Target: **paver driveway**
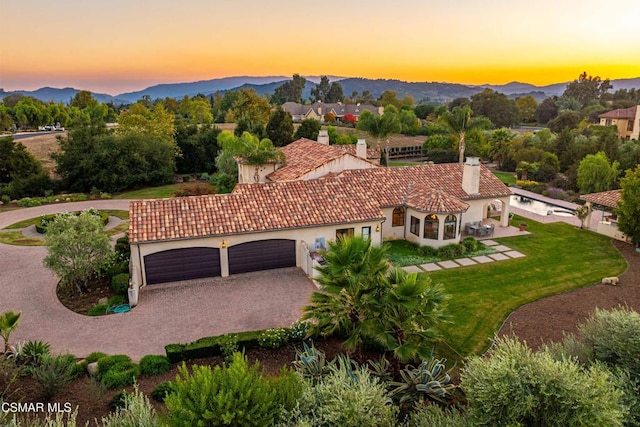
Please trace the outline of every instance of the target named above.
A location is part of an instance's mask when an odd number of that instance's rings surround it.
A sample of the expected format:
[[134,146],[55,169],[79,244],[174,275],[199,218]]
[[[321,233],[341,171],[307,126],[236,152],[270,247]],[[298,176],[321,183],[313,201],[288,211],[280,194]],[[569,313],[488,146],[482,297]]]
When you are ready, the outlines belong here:
[[[46,253],[46,247],[26,247],[0,244],[0,312],[10,310],[23,312],[19,326],[11,337],[13,342],[24,340],[41,340],[49,342],[56,353],[69,352],[81,358],[96,350],[111,354],[127,354],[136,360],[147,354],[164,354],[164,345],[171,343],[185,343],[204,336],[290,325],[300,317],[302,307],[307,304],[315,286],[298,268],[291,268],[238,275],[227,278],[211,278],[177,284],[149,286],[140,292],[140,305],[128,313],[96,317],[79,315],[63,307],[54,293],[58,279],[41,263]],[[18,221],[49,213],[94,207],[100,209],[128,209],[129,200],[101,200],[37,207],[0,213],[0,229]]]

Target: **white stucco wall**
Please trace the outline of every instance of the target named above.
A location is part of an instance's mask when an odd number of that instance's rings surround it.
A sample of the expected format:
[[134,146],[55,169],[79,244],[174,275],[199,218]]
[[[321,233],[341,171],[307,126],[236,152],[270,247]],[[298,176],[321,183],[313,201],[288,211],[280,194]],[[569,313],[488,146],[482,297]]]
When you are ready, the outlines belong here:
[[[451,214],[456,217],[456,233],[455,238],[444,240],[444,224],[446,217],[450,214],[436,214],[439,221],[439,233],[438,231],[439,240],[424,238],[424,225],[425,217],[429,214],[409,208],[407,210],[407,218],[405,222],[406,236],[406,240],[416,243],[422,246],[440,247],[460,242],[460,213]],[[419,229],[419,235],[411,234],[411,219],[412,215],[420,220]]]
[[[373,244],[382,244],[382,232],[375,229],[381,222],[362,222],[358,223],[322,226],[311,228],[304,228],[238,235],[209,237],[181,240],[136,244],[131,244],[131,258],[132,268],[136,268],[140,273],[142,284],[146,286],[146,272],[144,268],[144,256],[163,251],[173,249],[196,247],[203,247],[220,248],[220,255],[222,271],[222,276],[228,276],[228,248],[238,244],[254,241],[274,239],[287,239],[296,241],[296,266],[301,267],[305,264],[305,255],[301,245],[305,242],[312,251],[316,238],[324,238],[326,242],[336,238],[336,230],[344,228],[354,228],[354,235],[362,235],[362,227],[371,227],[371,236]],[[226,244],[225,248],[221,248],[223,240]]]
[[346,154],[313,170],[302,176],[298,179],[303,180],[316,179],[324,176],[330,173],[339,173],[345,170],[350,170],[367,169],[377,167],[376,165],[352,155]]
[[[254,178],[255,177],[256,167],[253,165],[249,165],[238,163],[238,183],[252,183],[256,182]],[[271,163],[262,165],[258,168],[259,182],[267,182],[266,175],[267,175],[275,171],[277,168],[275,163]]]

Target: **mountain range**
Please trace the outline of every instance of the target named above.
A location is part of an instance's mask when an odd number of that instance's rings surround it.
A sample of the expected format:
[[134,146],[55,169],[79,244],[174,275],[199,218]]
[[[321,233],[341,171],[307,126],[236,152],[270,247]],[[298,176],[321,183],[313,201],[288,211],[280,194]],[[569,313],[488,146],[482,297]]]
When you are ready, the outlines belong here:
[[[436,82],[409,82],[398,80],[355,78],[348,78],[336,76],[329,76],[330,81],[340,81],[345,96],[350,96],[355,90],[360,94],[367,89],[376,100],[386,89],[398,92],[398,98],[408,95],[413,97],[417,103],[445,103],[460,97],[469,97],[487,88],[503,93],[512,98],[531,94],[539,102],[544,98],[562,94],[569,82],[558,83],[544,86],[536,86],[528,83],[514,82],[502,85],[465,85],[456,83]],[[186,83],[158,84],[139,91],[116,94],[91,93],[101,103],[127,104],[135,102],[143,97],[148,97],[152,99],[169,97],[179,99],[185,96],[193,96],[198,94],[209,95],[219,92],[244,88],[252,88],[260,94],[272,94],[275,88],[291,78],[284,76],[269,76],[264,77],[236,76]],[[68,103],[80,89],[72,88],[58,88],[44,87],[33,91],[5,91],[0,88],[0,99],[12,94],[20,94],[33,97],[46,102],[50,101]],[[640,88],[640,77],[636,78],[611,80],[614,90]],[[308,99],[312,88],[320,80],[320,76],[308,76],[306,86],[303,92],[303,98]]]

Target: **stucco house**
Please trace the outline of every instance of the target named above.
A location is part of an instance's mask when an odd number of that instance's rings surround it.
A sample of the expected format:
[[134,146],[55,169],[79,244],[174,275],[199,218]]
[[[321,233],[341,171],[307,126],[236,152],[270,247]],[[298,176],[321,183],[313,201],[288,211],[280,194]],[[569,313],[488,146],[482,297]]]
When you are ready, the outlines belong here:
[[291,114],[294,121],[301,121],[308,118],[312,118],[323,122],[325,114],[332,113],[339,120],[347,114],[351,114],[357,118],[365,111],[369,111],[376,115],[381,115],[383,111],[383,107],[378,107],[367,104],[356,104],[330,103],[324,103],[319,100],[311,104],[304,104],[292,102],[287,102],[282,105],[283,110]]
[[324,248],[327,241],[343,235],[363,235],[378,244],[387,238],[404,238],[418,243],[439,246],[459,242],[464,224],[486,218],[488,205],[502,203],[500,225],[508,226],[510,190],[475,158],[468,158],[465,164],[440,164],[395,168],[371,168],[330,173],[321,179],[304,179],[257,183],[239,183],[232,193],[169,199],[135,201],[131,203],[129,236],[131,248],[131,268],[134,282],[141,285],[232,274],[276,268],[297,266],[311,275],[315,251]]
[[380,154],[378,150],[367,148],[365,140],[361,139],[354,145],[329,145],[329,137],[326,130],[320,130],[317,141],[301,138],[285,146],[280,149],[285,157],[284,163],[269,163],[258,166],[244,164],[241,159],[236,159],[238,164],[238,183],[286,181],[314,179],[352,169],[365,169],[378,167],[380,162]]
[[640,105],[628,108],[613,110],[599,115],[600,121],[600,125],[605,126],[610,126],[615,125],[617,128],[617,133],[620,138],[640,140]]

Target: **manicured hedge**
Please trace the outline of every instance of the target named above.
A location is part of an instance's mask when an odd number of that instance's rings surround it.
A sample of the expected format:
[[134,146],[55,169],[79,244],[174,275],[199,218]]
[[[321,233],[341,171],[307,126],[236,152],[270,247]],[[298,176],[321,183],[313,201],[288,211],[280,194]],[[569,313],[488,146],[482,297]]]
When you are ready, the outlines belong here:
[[[264,339],[265,332],[272,330],[268,329],[266,330],[250,331],[202,338],[187,344],[170,344],[164,347],[167,357],[171,363],[201,358],[220,356],[224,354],[223,349],[225,344],[231,340],[237,342],[237,346],[239,350],[260,347],[261,337],[265,347],[272,347],[271,342]],[[281,344],[284,345],[291,341],[303,340],[305,327],[301,328],[299,325],[295,325],[291,328],[280,328],[286,332],[287,336],[287,340],[282,340]]]

